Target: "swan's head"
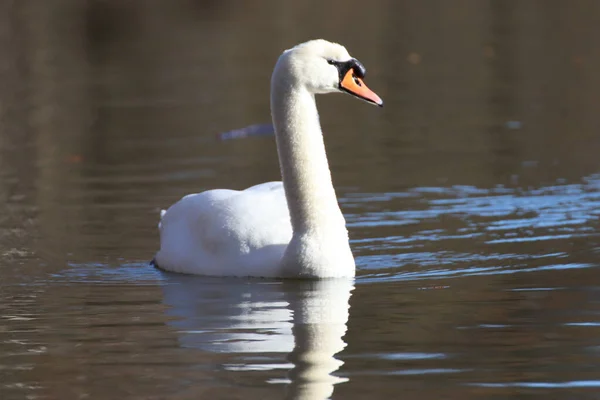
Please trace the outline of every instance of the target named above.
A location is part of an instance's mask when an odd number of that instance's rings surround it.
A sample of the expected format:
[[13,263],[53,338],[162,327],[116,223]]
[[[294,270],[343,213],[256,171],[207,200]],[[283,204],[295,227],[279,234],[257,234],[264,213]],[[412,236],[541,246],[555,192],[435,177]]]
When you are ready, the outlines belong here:
[[303,43],[285,51],[280,57],[275,68],[272,79],[272,85],[289,84],[296,86],[303,86],[313,93],[320,93],[345,92],[379,106],[383,106],[383,102],[380,97],[368,88],[363,81],[366,73],[365,67],[356,59],[352,57],[344,47],[336,43],[332,43],[322,39],[318,39]]

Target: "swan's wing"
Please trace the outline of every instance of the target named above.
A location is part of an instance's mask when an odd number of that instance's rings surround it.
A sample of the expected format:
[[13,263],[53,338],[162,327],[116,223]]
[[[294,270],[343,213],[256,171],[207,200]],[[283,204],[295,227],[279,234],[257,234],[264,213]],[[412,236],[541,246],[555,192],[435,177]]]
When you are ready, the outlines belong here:
[[213,275],[249,275],[248,268],[252,268],[252,275],[256,274],[257,267],[265,270],[264,276],[272,273],[291,238],[292,232],[285,195],[281,182],[269,182],[242,191],[224,190],[213,190],[186,196],[166,211],[162,217],[160,225],[161,239],[161,248],[156,257],[157,264],[163,268],[183,272]]

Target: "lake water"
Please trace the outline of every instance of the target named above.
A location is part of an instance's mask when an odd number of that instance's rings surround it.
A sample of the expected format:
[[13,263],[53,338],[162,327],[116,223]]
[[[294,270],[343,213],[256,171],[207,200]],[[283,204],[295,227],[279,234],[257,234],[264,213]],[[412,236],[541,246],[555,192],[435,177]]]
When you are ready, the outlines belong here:
[[[44,2],[1,2],[0,10],[0,399],[12,399],[345,399],[497,399],[514,398],[593,399],[600,393],[600,100],[600,3],[588,1],[558,2],[475,1],[288,2],[268,1],[253,5],[230,1],[141,2],[59,0]],[[334,182],[348,224],[358,275],[354,281],[295,282],[195,277],[159,272],[148,265],[158,247],[158,212],[186,194],[216,187],[241,188],[279,178],[274,138],[268,135],[220,142],[217,134],[253,124],[269,123],[269,77],[275,61],[283,49],[316,36],[341,42],[368,68],[366,83],[386,101],[383,110],[342,95],[321,96],[318,101]]]

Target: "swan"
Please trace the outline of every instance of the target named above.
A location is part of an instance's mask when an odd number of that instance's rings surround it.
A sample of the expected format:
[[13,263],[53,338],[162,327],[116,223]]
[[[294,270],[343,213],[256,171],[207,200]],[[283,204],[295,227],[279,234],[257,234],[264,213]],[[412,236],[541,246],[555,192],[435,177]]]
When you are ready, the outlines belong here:
[[303,278],[314,279],[351,277],[355,276],[355,266],[344,218],[338,204],[329,168],[314,94],[338,92],[347,93],[381,107],[384,102],[362,82],[366,71],[364,66],[341,45],[318,38],[301,44],[283,52],[276,63],[271,79],[271,111],[282,178],[282,182],[268,182],[242,190],[215,189],[185,196],[161,214],[159,225],[160,237],[160,248],[153,261],[157,267],[169,271],[199,275],[277,278]]

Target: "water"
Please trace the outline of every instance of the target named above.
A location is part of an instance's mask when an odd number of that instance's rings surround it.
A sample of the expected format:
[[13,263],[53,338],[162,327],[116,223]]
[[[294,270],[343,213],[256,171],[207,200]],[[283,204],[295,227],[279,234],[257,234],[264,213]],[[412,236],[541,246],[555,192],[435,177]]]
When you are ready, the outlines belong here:
[[[370,398],[597,398],[600,382],[600,279],[598,275],[600,194],[599,33],[600,6],[593,2],[568,3],[492,1],[353,3],[336,1],[287,4],[271,1],[251,6],[230,2],[128,3],[63,1],[45,2],[1,2],[0,147],[0,399],[117,398],[129,399]],[[318,35],[342,42],[368,67],[367,84],[386,101],[383,110],[337,94],[318,99],[335,185],[348,225],[358,268],[356,281],[313,283],[191,277],[159,272],[147,265],[158,245],[158,212],[185,194],[215,187],[242,188],[279,177],[273,137],[218,141],[218,133],[269,122],[268,85],[273,63],[282,49]]]

